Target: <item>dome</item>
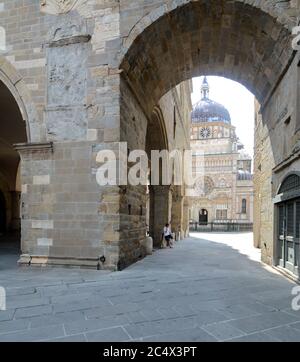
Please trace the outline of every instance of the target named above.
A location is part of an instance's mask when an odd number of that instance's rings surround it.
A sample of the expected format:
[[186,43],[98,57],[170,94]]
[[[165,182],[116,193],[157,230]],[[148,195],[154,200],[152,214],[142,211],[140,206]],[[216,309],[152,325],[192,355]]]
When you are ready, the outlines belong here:
[[237,174],[237,180],[240,181],[249,181],[253,180],[253,176],[249,171],[239,170]]
[[192,123],[211,122],[223,122],[231,125],[231,118],[229,113],[227,109],[222,105],[210,99],[209,98],[209,85],[205,76],[201,88],[202,98],[194,107],[191,115]]

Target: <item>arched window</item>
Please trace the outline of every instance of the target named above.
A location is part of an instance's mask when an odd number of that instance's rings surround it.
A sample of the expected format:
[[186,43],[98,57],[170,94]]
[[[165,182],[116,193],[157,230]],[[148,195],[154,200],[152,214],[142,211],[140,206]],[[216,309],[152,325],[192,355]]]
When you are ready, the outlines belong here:
[[241,213],[243,214],[247,214],[247,201],[248,200],[244,199],[242,201],[242,209]]
[[292,174],[288,176],[287,176],[285,180],[283,182],[280,188],[279,193],[280,194],[293,191],[295,190],[299,190],[300,188],[300,177],[296,174]]
[[4,28],[2,27],[0,27],[0,52],[2,51],[6,51],[6,32]]

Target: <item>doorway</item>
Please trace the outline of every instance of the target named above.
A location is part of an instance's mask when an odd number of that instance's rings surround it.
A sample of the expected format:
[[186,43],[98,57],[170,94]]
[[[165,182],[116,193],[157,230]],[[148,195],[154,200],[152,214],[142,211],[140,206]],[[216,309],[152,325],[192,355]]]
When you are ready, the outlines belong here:
[[199,224],[202,225],[207,225],[208,223],[208,211],[206,209],[202,209],[199,213]]
[[21,224],[20,205],[21,183],[20,157],[13,144],[23,143],[27,143],[27,132],[26,123],[15,98],[10,89],[1,79],[0,81],[0,111],[1,115],[0,130],[0,227],[1,245],[2,251],[5,246],[5,253],[7,250],[6,246],[12,247],[20,249],[20,230]]
[[286,178],[281,187],[277,199],[278,202],[277,207],[278,213],[277,221],[278,219],[277,254],[277,258],[279,266],[298,276],[299,276],[299,263],[300,251],[299,247],[300,239],[300,195],[296,195],[300,193],[300,177],[293,173]]
[[299,257],[299,247],[300,225],[300,198],[293,201],[290,201],[283,203],[278,206],[279,210],[278,214],[279,236],[278,240],[279,246],[278,250],[279,264],[282,267],[288,270],[294,274],[298,275]]

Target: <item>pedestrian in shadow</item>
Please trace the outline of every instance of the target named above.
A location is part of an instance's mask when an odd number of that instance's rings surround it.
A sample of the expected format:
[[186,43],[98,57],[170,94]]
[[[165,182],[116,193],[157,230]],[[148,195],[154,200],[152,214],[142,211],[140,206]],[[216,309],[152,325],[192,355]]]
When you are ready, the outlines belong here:
[[170,225],[171,224],[167,223],[164,228],[163,231],[163,237],[166,242],[167,246],[167,247],[172,248],[173,248],[173,238]]

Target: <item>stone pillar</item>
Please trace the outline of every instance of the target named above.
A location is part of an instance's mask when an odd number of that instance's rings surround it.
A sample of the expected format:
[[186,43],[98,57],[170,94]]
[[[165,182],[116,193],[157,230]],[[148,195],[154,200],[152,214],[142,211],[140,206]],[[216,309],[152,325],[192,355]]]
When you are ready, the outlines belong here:
[[94,153],[84,143],[72,145],[63,143],[59,144],[46,143],[44,144],[27,144],[15,146],[21,157],[21,176],[22,186],[21,209],[21,246],[22,254],[19,261],[19,265],[54,265],[115,270],[119,259],[120,197],[119,186],[99,187],[92,172]]
[[15,231],[21,230],[20,229],[21,225],[20,218],[20,201],[21,193],[18,191],[13,191],[9,194],[11,194],[11,213],[10,230]]
[[182,195],[181,194],[181,189],[177,187],[176,187],[172,189],[172,213],[171,220],[172,232],[174,232],[176,236],[176,240],[180,240],[182,239],[184,235],[183,224],[183,213],[184,207],[183,203],[184,199]]
[[121,192],[118,186],[99,186],[96,181],[97,162],[96,157],[100,150],[119,150],[120,134],[120,73],[116,56],[119,49],[119,4],[114,1],[108,1],[98,17],[91,6],[91,12],[87,19],[82,7],[76,6],[71,13],[64,8],[58,12],[49,6],[43,7],[43,12],[55,15],[44,46],[47,60],[46,79],[47,97],[43,108],[46,134],[44,140],[46,144],[22,145],[18,147],[21,157],[22,199],[22,254],[19,264],[36,265],[58,265],[116,270],[119,264],[120,234],[120,204]]
[[160,247],[161,245],[162,234],[163,228],[166,223],[170,223],[171,219],[171,209],[170,207],[172,198],[171,197],[170,186],[151,186],[150,196],[151,200],[150,221],[150,235],[153,237],[154,247]]
[[151,231],[150,230],[150,193],[147,192],[146,197],[146,224],[147,232]]
[[54,204],[53,195],[53,191],[50,186],[51,178],[53,171],[53,143],[47,143],[39,144],[22,144],[14,146],[21,156],[21,180],[22,184],[21,201],[21,248],[22,254],[19,261],[19,264],[43,264],[49,255],[49,248],[53,245],[54,229],[53,210]]
[[296,123],[295,132],[298,136],[298,141],[300,138],[300,111],[299,113],[300,105],[300,56],[298,53],[297,56],[297,63],[296,73],[297,71],[296,80],[296,95],[297,93],[296,100],[295,113]]
[[188,237],[189,235],[189,221],[190,223],[189,216],[189,199],[188,197],[184,197],[183,202],[183,237]]

